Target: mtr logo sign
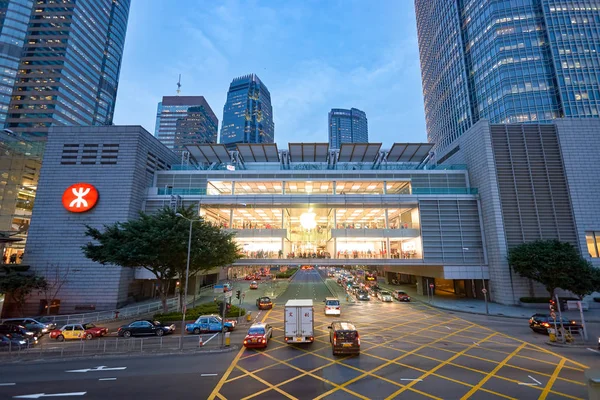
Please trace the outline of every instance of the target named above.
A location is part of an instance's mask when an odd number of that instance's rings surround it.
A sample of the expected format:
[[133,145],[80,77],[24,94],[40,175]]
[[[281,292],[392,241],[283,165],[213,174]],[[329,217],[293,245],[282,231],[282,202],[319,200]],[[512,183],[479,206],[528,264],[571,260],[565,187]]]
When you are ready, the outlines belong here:
[[65,190],[65,191],[62,197],[62,202],[65,209],[71,212],[79,213],[88,211],[96,205],[98,198],[98,191],[93,185],[86,183],[76,183]]

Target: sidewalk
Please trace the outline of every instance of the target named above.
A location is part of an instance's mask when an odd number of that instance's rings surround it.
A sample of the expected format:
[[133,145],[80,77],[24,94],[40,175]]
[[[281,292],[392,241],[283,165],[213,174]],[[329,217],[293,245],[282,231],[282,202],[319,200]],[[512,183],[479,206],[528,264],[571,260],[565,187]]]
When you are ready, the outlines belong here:
[[[482,300],[458,297],[448,293],[440,292],[436,293],[433,298],[428,300],[427,296],[417,294],[415,286],[410,284],[392,285],[379,282],[379,286],[387,289],[391,291],[396,290],[404,290],[410,295],[412,300],[424,303],[440,309],[475,314],[486,314],[485,307],[485,302]],[[523,319],[529,319],[534,313],[549,314],[549,307],[542,304],[534,308],[506,305],[488,302],[489,315]],[[600,309],[590,309],[584,312],[584,317],[586,322],[600,322]],[[562,311],[563,318],[578,320],[580,319],[579,311]]]

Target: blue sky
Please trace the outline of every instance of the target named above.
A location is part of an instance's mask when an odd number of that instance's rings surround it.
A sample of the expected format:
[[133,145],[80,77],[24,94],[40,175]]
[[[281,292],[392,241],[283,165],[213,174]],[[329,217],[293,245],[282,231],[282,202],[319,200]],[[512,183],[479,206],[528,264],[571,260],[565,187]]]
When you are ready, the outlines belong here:
[[368,113],[369,141],[385,143],[426,141],[426,136],[413,0],[328,0],[324,1],[298,0],[275,1],[267,0],[133,0],[131,10],[114,120],[115,124],[142,125],[153,134],[157,104],[163,95],[175,95],[178,74],[182,74],[182,95],[204,95],[221,123],[228,87],[234,77],[255,72],[270,90],[274,112],[275,140],[281,148],[289,142],[327,142],[327,114],[331,108],[358,108]]

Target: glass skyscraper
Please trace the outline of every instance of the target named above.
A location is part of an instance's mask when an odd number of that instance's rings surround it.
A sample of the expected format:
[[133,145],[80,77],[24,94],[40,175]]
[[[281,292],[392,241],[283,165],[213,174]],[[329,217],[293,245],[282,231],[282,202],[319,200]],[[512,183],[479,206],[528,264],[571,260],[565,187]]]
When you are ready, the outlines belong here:
[[415,0],[426,121],[429,141],[435,143],[438,150],[447,149],[453,141],[480,119],[486,119],[493,123],[540,123],[563,117],[598,117],[600,106],[600,0],[451,0],[445,1]]
[[163,144],[180,154],[188,144],[216,143],[218,131],[218,119],[209,105],[203,96],[164,96],[162,100],[158,105],[155,131],[155,135]]
[[[31,15],[27,16],[28,28],[12,95],[5,127],[12,131],[26,133],[32,140],[44,140],[50,126],[73,125],[110,125],[112,122],[130,4],[130,0],[36,0],[34,5],[25,1],[10,1],[8,8],[13,3],[28,3],[32,6]],[[16,9],[14,14],[20,16],[19,23],[25,22],[25,7]],[[10,16],[7,12],[2,33]],[[16,34],[22,31],[18,27]]]
[[329,131],[329,147],[333,149],[339,149],[342,143],[368,143],[368,123],[366,113],[355,108],[349,109],[333,109],[328,113]]
[[220,143],[232,149],[238,143],[274,143],[274,130],[273,113],[270,93],[267,88],[255,74],[252,74],[236,78],[231,82],[223,112],[223,119],[220,137]]

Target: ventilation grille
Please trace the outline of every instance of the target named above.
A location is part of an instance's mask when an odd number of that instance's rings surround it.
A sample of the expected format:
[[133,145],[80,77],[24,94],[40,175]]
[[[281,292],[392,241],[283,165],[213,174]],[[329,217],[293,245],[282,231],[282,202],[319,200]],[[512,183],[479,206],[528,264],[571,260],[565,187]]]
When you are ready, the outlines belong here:
[[61,160],[61,165],[104,165],[117,164],[119,148],[119,144],[87,144],[63,144]]

